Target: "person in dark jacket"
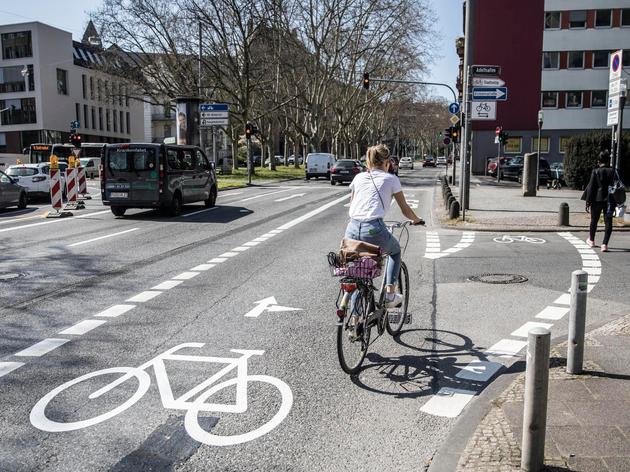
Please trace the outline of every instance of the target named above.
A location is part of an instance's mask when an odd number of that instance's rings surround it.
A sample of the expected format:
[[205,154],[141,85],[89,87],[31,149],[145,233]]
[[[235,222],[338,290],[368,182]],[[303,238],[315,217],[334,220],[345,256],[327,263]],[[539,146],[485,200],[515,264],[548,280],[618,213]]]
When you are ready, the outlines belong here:
[[600,215],[603,211],[605,227],[604,236],[601,247],[602,252],[608,252],[608,244],[612,231],[613,205],[609,205],[609,187],[614,183],[614,170],[608,167],[609,159],[609,155],[608,151],[601,151],[598,157],[598,167],[592,171],[590,180],[582,197],[586,202],[586,210],[590,211],[591,217],[589,238],[586,242],[591,247],[595,247],[595,236]]

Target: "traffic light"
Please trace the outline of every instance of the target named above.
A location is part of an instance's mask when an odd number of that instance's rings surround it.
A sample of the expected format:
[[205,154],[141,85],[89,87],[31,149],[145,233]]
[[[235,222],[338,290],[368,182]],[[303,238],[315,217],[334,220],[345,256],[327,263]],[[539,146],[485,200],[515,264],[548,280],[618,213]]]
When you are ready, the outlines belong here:
[[446,128],[444,132],[444,136],[448,138],[452,138],[452,128]]
[[82,139],[81,141],[81,136],[78,134],[71,134],[70,137],[70,142],[74,147],[79,148],[81,147]]
[[364,74],[363,72],[363,79],[362,81],[363,87],[365,90],[369,90],[370,81],[369,77],[369,73],[365,72]]
[[459,141],[460,130],[460,126],[453,126],[451,129],[451,137],[454,143],[458,143]]
[[258,133],[258,129],[257,128],[254,124],[250,123],[246,123],[245,128],[245,135],[246,139],[250,140],[252,137]]
[[499,134],[499,140],[500,144],[505,146],[507,143],[509,139],[509,135],[505,131],[501,130]]

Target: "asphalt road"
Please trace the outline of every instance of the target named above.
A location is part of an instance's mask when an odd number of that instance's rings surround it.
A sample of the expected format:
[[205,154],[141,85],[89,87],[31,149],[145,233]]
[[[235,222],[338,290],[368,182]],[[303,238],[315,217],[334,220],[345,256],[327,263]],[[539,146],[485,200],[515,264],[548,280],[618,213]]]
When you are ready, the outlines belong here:
[[[560,298],[569,287],[571,271],[585,267],[590,269],[589,324],[622,315],[630,302],[625,281],[630,273],[629,236],[614,235],[611,254],[589,253],[578,246],[583,234],[536,234],[543,242],[489,233],[466,234],[433,226],[438,168],[400,172],[405,194],[429,223],[426,228],[411,227],[404,259],[410,265],[412,322],[396,340],[384,335],[371,346],[363,371],[351,378],[339,368],[335,347],[335,301],[339,282],[331,277],[324,255],[337,248],[347,220],[348,189],[322,181],[298,182],[221,192],[216,210],[190,204],[180,218],[168,218],[155,211],[137,210],[117,219],[95,199],[73,217],[61,220],[41,219],[42,208],[30,207],[28,212],[0,212],[0,441],[0,471],[272,470],[303,471],[424,470],[480,392],[523,352],[504,357],[525,339],[516,331],[529,321],[548,324],[555,336],[566,336],[566,318]],[[471,276],[496,273],[524,276],[522,283],[496,285],[470,281]],[[125,375],[124,382],[97,396],[91,395]],[[402,218],[394,207],[390,219]]]

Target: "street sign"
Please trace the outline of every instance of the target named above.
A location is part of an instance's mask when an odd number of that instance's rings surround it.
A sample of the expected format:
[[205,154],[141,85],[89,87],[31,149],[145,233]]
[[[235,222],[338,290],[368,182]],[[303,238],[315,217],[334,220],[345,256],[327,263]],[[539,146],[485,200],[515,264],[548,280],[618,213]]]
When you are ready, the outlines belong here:
[[471,102],[471,120],[480,121],[487,121],[496,120],[496,101],[480,101],[478,102]]
[[497,65],[472,65],[472,76],[499,76],[501,73],[501,67]]
[[472,100],[490,100],[507,101],[508,91],[507,87],[474,87],[472,90]]
[[456,115],[452,115],[449,120],[454,125],[456,125],[460,120],[458,116]]
[[224,117],[226,118],[201,118],[200,122],[200,126],[202,127],[213,126],[228,126],[229,122],[229,117]]
[[451,138],[447,137],[446,136],[443,140],[443,144],[445,145],[449,145],[451,142]]
[[200,127],[219,126],[227,126],[229,123],[229,105],[222,103],[205,103],[199,105],[200,117]]
[[623,50],[619,50],[614,52],[611,56],[609,72],[608,108],[607,119],[607,126],[619,125],[619,108],[620,102],[619,98],[622,86],[621,82],[621,78],[623,67]]
[[72,129],[76,129],[80,128],[80,122],[76,120],[70,123],[70,128]]
[[622,71],[622,60],[623,50],[618,50],[612,54],[611,58],[610,67],[610,73],[609,80],[612,81],[620,78]]
[[454,115],[460,112],[460,107],[459,103],[451,103],[448,107],[449,112]]
[[229,110],[229,106],[228,104],[220,103],[205,103],[199,105],[199,111],[202,112],[212,112],[210,111],[219,112],[217,111],[228,112]]
[[505,85],[505,81],[499,78],[485,77],[474,77],[472,81],[473,86],[480,87],[501,87]]

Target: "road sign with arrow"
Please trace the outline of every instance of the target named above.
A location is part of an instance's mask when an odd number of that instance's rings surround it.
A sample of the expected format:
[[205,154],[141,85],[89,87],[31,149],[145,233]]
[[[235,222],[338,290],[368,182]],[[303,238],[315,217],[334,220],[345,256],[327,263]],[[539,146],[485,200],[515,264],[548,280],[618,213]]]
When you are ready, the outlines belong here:
[[508,96],[508,91],[507,87],[473,87],[472,92],[472,96],[473,100],[487,100],[506,101]]

